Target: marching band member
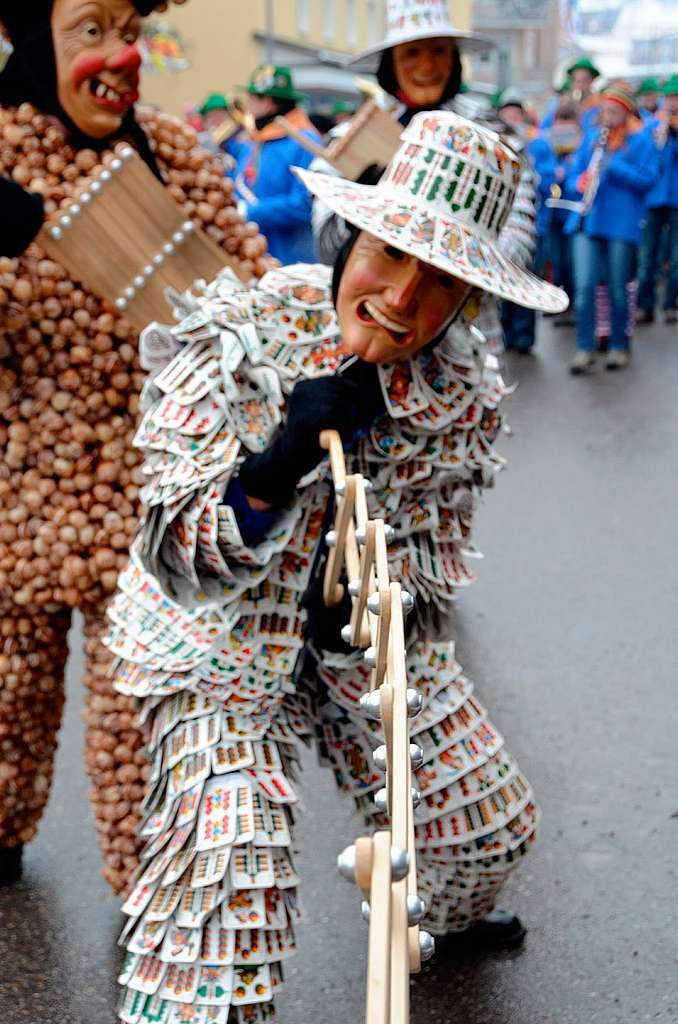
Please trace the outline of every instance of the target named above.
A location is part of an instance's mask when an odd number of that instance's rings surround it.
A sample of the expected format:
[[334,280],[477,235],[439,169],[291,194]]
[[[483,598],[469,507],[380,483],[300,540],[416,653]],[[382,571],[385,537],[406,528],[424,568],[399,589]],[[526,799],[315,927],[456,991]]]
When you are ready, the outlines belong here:
[[304,261],[309,262],[314,260],[314,245],[311,227],[311,203],[308,195],[290,169],[294,166],[308,167],[313,157],[302,145],[286,133],[276,120],[280,116],[300,133],[316,143],[321,139],[300,104],[304,96],[295,89],[290,68],[283,66],[261,65],[255,70],[247,87],[247,106],[254,120],[254,129],[236,153],[237,166],[234,178],[241,195],[241,212],[247,220],[255,221],[267,236],[271,255],[285,263]]
[[[593,92],[593,83],[600,75],[600,71],[587,57],[583,57],[571,64],[566,73],[567,77],[558,90],[560,98],[570,98],[577,106],[581,127],[586,132],[592,129],[596,121],[599,98],[598,94]],[[540,124],[543,131],[551,128],[554,122],[559,103],[555,101],[550,103],[547,111]]]
[[[552,190],[553,198],[575,201],[579,198],[579,193],[567,191],[566,181],[576,153],[582,141],[582,132],[579,123],[576,105],[570,100],[561,102],[556,112],[552,127],[545,135],[553,151],[556,164],[554,185]],[[571,241],[565,230],[568,214],[567,210],[555,206],[550,210],[549,227],[549,253],[553,267],[554,283],[565,290],[572,303],[574,293],[571,250]],[[575,325],[574,312],[571,308],[554,319],[554,326],[570,327]]]
[[[534,172],[537,193],[536,222],[537,245],[531,269],[540,276],[544,274],[548,257],[547,247],[551,212],[546,204],[555,183],[556,169],[555,155],[548,141],[527,123],[522,95],[517,89],[507,88],[499,96],[496,109],[501,120],[514,132],[525,140],[525,155]],[[501,320],[505,348],[526,355],[531,354],[535,343],[536,327],[535,312],[510,302],[502,302],[501,307]]]
[[636,98],[640,114],[644,122],[648,123],[653,121],[657,114],[659,109],[659,102],[662,90],[658,81],[655,77],[649,77],[642,80],[636,90]]
[[580,123],[583,131],[587,132],[593,129],[598,117],[599,97],[593,90],[593,83],[601,75],[599,70],[587,56],[579,59],[567,68],[567,74],[571,84],[572,99],[578,104]]
[[577,351],[571,364],[572,374],[582,374],[595,365],[595,290],[602,277],[607,282],[611,308],[611,333],[606,365],[609,370],[625,368],[629,363],[631,335],[628,317],[628,282],[632,279],[646,196],[657,178],[656,153],[651,136],[639,120],[633,92],[626,82],[620,81],[609,84],[601,93],[599,126],[585,137],[575,157],[567,182],[568,187],[582,195],[582,211],[570,213],[566,229],[572,236],[577,330]]
[[380,183],[371,187],[323,173],[298,171],[302,182],[350,226],[335,268],[298,265],[271,272],[254,288],[222,275],[194,303],[193,312],[173,330],[177,355],[149,381],[147,410],[137,436],[148,458],[147,520],[110,612],[109,646],[121,656],[118,685],[142,698],[152,764],[145,806],[143,869],[125,905],[127,957],[122,976],[121,1019],[269,1022],[282,964],[294,951],[298,880],[291,857],[297,736],[313,736],[339,784],[373,825],[385,822],[372,797],[384,782],[371,757],[381,739],[359,699],[369,687],[370,661],[340,638],[349,610],[323,610],[321,594],[330,480],[317,436],[332,427],[344,438],[349,472],[362,472],[371,483],[369,514],[389,522],[389,568],[415,595],[408,640],[408,684],[423,695],[424,711],[413,731],[426,753],[414,779],[424,798],[414,817],[420,893],[427,907],[423,927],[439,936],[464,934],[464,942],[516,946],[526,931],[515,914],[494,908],[503,880],[531,845],[538,817],[531,790],[455,660],[449,637],[449,611],[456,589],[472,581],[467,563],[476,496],[493,481],[498,459],[491,446],[502,421],[496,409],[505,390],[478,332],[464,319],[463,310],[478,289],[543,310],[561,310],[567,297],[504,257],[498,239],[520,181],[521,162],[496,136],[451,113],[436,111],[415,115]]
[[645,323],[653,322],[654,317],[656,286],[662,248],[662,234],[665,229],[668,235],[668,272],[663,302],[666,323],[675,324],[678,318],[678,74],[672,76],[664,85],[665,104],[653,128],[655,144],[658,150],[659,170],[657,182],[647,195],[647,220],[644,234],[639,282],[638,303],[640,311],[638,322]]

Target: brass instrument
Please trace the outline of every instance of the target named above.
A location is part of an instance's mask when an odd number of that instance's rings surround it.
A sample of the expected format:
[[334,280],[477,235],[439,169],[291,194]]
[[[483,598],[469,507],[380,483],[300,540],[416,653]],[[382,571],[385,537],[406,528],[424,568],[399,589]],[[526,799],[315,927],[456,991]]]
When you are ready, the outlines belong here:
[[254,118],[245,107],[241,99],[235,98],[231,102],[223,120],[212,133],[213,142],[219,146],[243,129],[250,135],[255,129]]
[[[552,197],[546,200],[547,207],[575,211],[583,218],[590,212],[596,197],[600,183],[602,165],[609,139],[609,128],[602,127],[592,153],[586,173],[589,177],[587,186],[581,200],[569,200],[560,198],[562,193],[559,186],[555,185],[551,187]],[[558,194],[554,194],[556,189]]]

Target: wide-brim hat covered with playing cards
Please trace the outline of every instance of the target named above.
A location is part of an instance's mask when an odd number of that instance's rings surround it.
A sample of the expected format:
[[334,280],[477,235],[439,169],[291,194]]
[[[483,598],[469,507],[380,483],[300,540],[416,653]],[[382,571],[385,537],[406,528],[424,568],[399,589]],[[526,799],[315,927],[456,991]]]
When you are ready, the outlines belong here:
[[353,58],[351,64],[360,66],[356,70],[369,71],[375,70],[383,53],[398,45],[423,39],[436,38],[452,38],[465,50],[485,51],[492,48],[493,44],[492,40],[470,31],[460,29],[454,25],[451,19],[447,0],[387,0],[385,16],[386,32],[382,41],[369,47]]
[[448,111],[419,112],[401,135],[401,145],[378,183],[372,187],[321,173],[294,169],[310,191],[347,222],[403,251],[471,285],[528,308],[559,313],[568,306],[567,294],[509,260],[503,253],[498,238],[513,205],[522,170],[520,159],[495,133]]

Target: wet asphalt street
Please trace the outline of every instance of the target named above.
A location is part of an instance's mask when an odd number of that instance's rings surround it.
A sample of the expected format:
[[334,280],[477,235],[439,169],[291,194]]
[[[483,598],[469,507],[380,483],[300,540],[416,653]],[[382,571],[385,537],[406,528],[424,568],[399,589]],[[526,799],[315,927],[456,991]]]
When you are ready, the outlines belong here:
[[[544,815],[540,841],[510,882],[502,901],[519,911],[530,931],[520,952],[437,962],[413,982],[413,1024],[624,1024],[678,1022],[678,755],[677,751],[678,515],[678,330],[662,326],[639,330],[632,367],[627,372],[572,379],[566,371],[573,337],[542,324],[537,358],[511,358],[510,370],[521,386],[506,408],[515,434],[500,444],[511,463],[478,515],[477,543],[485,553],[476,585],[461,596],[454,624],[459,656],[538,794]],[[27,851],[25,881],[11,891],[0,891],[0,1024],[114,1024],[117,905],[101,878],[82,765],[83,732],[79,716],[80,639],[74,633],[69,678],[70,699],[52,800],[38,838]],[[307,812],[297,837],[307,920],[299,931],[300,954],[287,971],[288,984],[279,1002],[281,1024],[357,1024],[362,1020],[365,929],[359,915],[357,891],[336,876],[335,855],[363,829],[310,754],[303,793]]]

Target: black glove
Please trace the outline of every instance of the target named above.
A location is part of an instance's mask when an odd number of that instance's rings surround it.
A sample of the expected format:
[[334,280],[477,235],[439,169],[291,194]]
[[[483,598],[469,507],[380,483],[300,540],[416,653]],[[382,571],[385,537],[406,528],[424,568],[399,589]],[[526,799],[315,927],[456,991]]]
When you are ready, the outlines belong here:
[[250,456],[241,467],[239,481],[245,494],[279,507],[290,501],[298,482],[318,464],[326,453],[320,448],[319,437],[322,430],[336,429],[345,444],[349,443],[359,429],[368,427],[383,408],[383,402],[375,367],[358,361],[345,374],[297,382],[290,396],[285,426],[271,446],[263,453]]
[[22,254],[39,232],[44,221],[44,209],[42,196],[37,193],[28,192],[12,180],[0,175],[0,217],[2,221],[2,240],[0,244],[0,256],[16,257]]

